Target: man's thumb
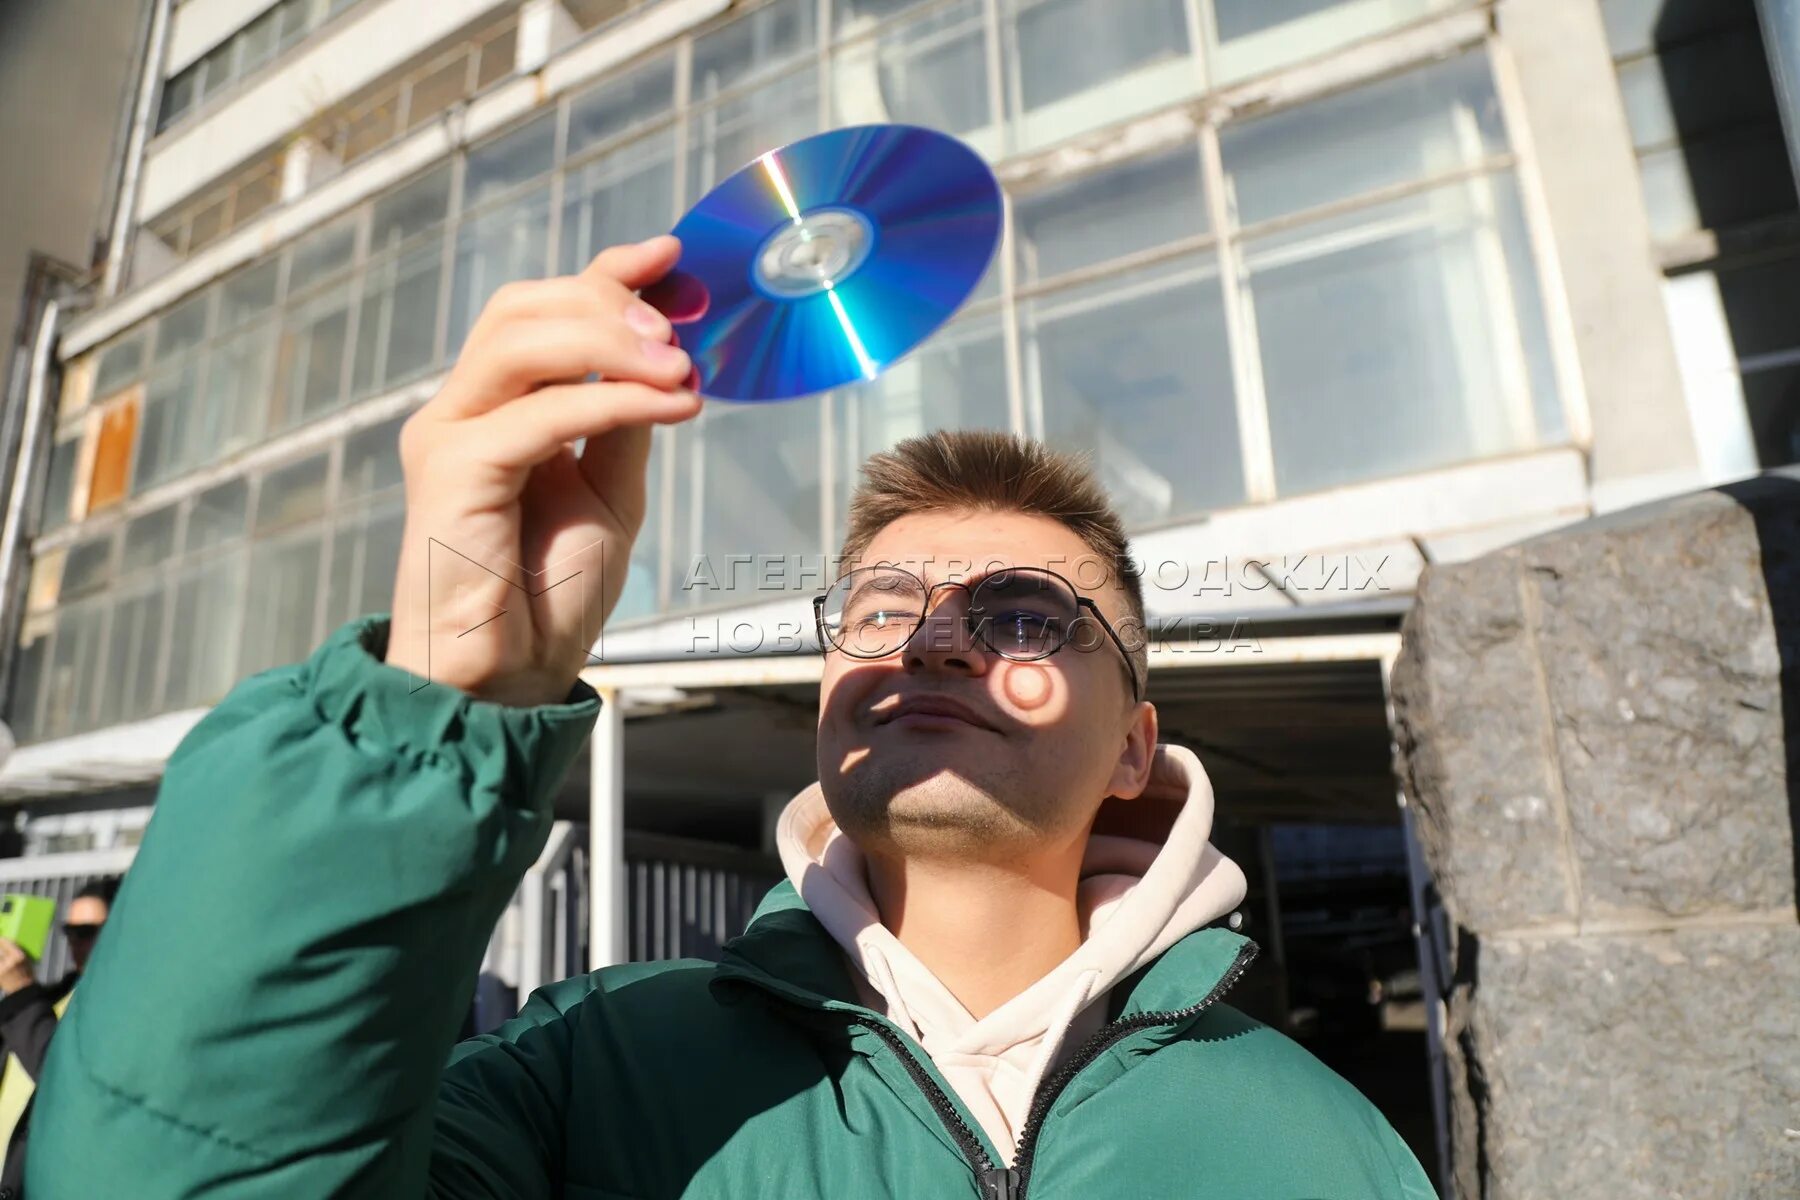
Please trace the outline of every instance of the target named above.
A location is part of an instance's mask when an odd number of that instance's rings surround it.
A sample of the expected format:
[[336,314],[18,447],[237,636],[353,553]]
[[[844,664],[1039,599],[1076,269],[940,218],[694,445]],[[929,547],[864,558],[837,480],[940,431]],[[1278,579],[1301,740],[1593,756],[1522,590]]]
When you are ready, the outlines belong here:
[[680,257],[681,247],[680,241],[671,235],[661,235],[642,242],[611,247],[598,254],[583,272],[584,277],[603,276],[613,279],[629,288],[636,289],[648,286],[665,276]]

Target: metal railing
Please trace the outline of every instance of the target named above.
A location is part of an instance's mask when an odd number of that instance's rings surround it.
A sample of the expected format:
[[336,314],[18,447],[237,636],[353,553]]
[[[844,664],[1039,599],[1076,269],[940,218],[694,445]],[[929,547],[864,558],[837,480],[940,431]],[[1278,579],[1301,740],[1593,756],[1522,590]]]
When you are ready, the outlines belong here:
[[[763,897],[782,875],[773,857],[715,843],[630,832],[625,839],[627,944],[631,961],[654,961],[678,958],[716,959],[723,944],[743,930]],[[538,987],[588,970],[588,870],[586,825],[557,821],[538,861],[527,873],[489,947],[488,968],[514,986],[521,1001]]]
[[122,847],[114,849],[0,860],[0,893],[25,894],[53,899],[57,905],[57,922],[36,972],[41,982],[54,982],[70,969],[73,963],[61,926],[69,904],[80,889],[95,880],[123,875],[135,856],[136,847]]
[[[628,945],[633,962],[688,957],[716,959],[724,943],[743,930],[766,891],[780,879],[780,868],[772,857],[713,843],[628,832],[626,839]],[[539,986],[586,972],[588,936],[588,871],[586,826],[560,820],[554,824],[543,853],[527,872],[491,937],[483,968],[514,989],[520,1002]],[[58,903],[59,918],[78,890],[92,880],[123,875],[136,854],[135,846],[113,849],[0,860],[0,891],[50,897]],[[44,981],[59,978],[72,964],[59,926],[48,946],[38,974]]]

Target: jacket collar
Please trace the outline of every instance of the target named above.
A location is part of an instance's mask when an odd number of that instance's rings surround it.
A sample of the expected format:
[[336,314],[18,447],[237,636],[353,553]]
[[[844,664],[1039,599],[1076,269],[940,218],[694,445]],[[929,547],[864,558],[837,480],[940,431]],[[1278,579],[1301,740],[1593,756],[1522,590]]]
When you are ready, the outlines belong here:
[[[710,982],[715,994],[724,1000],[748,985],[806,1008],[869,1014],[858,1002],[843,952],[803,902],[791,883],[784,880],[766,895],[744,934],[727,943]],[[1220,926],[1208,926],[1185,936],[1143,969],[1121,982],[1108,1009],[1115,1019],[1182,1011],[1206,1001],[1241,966],[1240,957],[1256,953],[1253,941]]]

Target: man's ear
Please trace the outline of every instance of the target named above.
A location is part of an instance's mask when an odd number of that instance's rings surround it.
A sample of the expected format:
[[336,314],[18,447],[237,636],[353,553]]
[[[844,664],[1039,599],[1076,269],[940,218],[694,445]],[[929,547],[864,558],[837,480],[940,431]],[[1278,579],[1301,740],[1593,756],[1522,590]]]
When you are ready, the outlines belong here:
[[1125,730],[1119,756],[1108,784],[1108,795],[1128,800],[1137,799],[1151,781],[1159,730],[1158,716],[1155,706],[1146,700],[1135,704],[1130,721]]

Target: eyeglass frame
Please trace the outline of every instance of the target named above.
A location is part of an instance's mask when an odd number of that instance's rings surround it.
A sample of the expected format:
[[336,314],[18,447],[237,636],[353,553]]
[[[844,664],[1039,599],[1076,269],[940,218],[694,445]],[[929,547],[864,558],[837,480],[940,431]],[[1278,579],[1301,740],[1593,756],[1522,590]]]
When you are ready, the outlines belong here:
[[[877,661],[903,652],[924,626],[933,609],[932,596],[942,588],[958,588],[968,594],[972,605],[974,590],[991,577],[1006,572],[1030,572],[1051,577],[1063,585],[1075,599],[1077,608],[1091,613],[1119,651],[1131,681],[1134,704],[1143,699],[1143,687],[1136,664],[1122,640],[1095,600],[1084,594],[1067,578],[1048,568],[1024,566],[995,567],[971,582],[948,580],[932,584],[907,569],[888,563],[875,563],[855,570],[885,569],[902,573],[917,581],[924,590],[918,622],[914,629],[893,649],[877,655],[861,655],[844,648],[827,635],[823,617],[824,605],[830,595],[830,590],[813,598],[816,631],[822,653],[834,649],[860,661]],[[1041,662],[1065,648],[1073,638],[1079,619],[1071,623],[1062,641],[1046,653],[1030,659],[1013,659],[995,646],[971,610],[962,619],[972,636],[991,653],[1008,661]],[[834,587],[853,570],[832,583]]]

